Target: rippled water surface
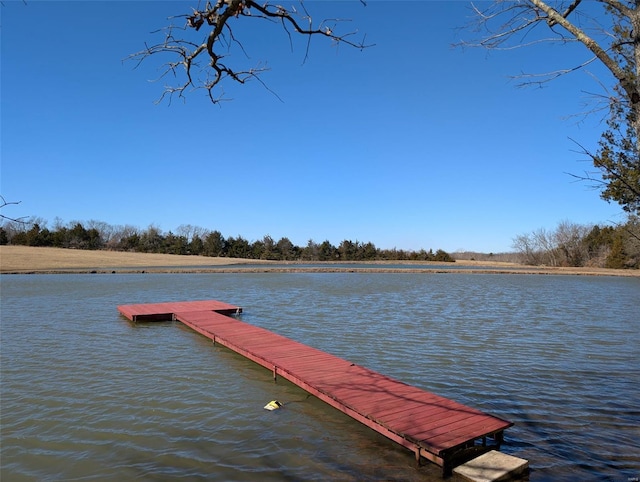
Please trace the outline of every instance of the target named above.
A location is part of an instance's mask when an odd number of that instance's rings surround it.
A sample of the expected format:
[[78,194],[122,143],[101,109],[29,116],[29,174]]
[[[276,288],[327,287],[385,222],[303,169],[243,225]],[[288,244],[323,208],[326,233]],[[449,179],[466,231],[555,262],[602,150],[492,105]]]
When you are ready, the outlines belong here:
[[[1,477],[3,481],[212,480],[226,481],[383,480],[441,480],[439,468],[429,464],[417,468],[412,454],[281,379],[276,385],[268,371],[174,322],[134,324],[117,314],[117,304],[206,299],[217,299],[244,307],[242,319],[409,383],[513,421],[502,451],[530,460],[530,480],[626,480],[640,476],[640,338],[640,278],[472,274],[257,273],[244,274],[14,275],[1,277]],[[273,398],[287,403],[285,409],[269,413],[261,408]]]

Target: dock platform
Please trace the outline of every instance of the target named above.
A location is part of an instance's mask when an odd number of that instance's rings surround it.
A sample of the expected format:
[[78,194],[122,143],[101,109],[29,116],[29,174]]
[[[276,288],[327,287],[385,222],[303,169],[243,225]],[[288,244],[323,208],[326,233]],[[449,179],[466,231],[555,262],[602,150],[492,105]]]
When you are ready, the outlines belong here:
[[204,301],[127,305],[118,306],[119,312],[131,321],[179,321],[218,344],[226,347],[272,371],[274,379],[281,377],[288,380],[347,415],[414,452],[417,462],[424,458],[442,467],[444,474],[449,475],[454,467],[490,450],[499,448],[503,440],[503,431],[514,424],[507,421],[407,384],[335,356],[256,326],[248,324],[228,315],[241,313],[242,308],[216,301]]

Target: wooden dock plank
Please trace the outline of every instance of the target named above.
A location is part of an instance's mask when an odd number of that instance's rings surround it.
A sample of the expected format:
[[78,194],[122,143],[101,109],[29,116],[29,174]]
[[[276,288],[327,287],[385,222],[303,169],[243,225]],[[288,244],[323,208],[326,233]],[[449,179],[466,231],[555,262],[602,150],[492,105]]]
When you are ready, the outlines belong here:
[[169,302],[146,304],[140,304],[122,305],[118,306],[119,312],[132,321],[159,321],[163,319],[170,322],[173,314],[182,311],[203,312],[212,311],[227,314],[240,313],[243,309],[233,305],[215,300],[202,300],[200,301],[174,302]]
[[423,390],[262,328],[242,322],[227,315],[242,312],[239,307],[213,300],[183,302],[169,302],[153,304],[122,305],[117,308],[122,315],[133,321],[177,320],[197,332],[257,363],[296,384],[332,406],[415,452],[418,457],[424,457],[443,466],[448,465],[448,455],[481,438],[503,433],[512,423]]
[[400,406],[395,410],[393,415],[387,415],[383,410],[379,414],[387,419],[394,420],[400,418],[406,418],[411,417],[415,419],[414,412],[418,412],[423,418],[429,419],[440,412],[445,411],[450,414],[458,416],[465,415],[476,415],[481,413],[467,408],[458,404],[451,404],[445,399],[431,399],[423,401],[410,401],[405,399],[405,403],[399,404]]
[[[442,450],[458,445],[468,440],[470,435],[479,432],[483,432],[486,436],[501,429],[502,425],[498,422],[489,420],[485,417],[479,415],[470,418],[466,420],[457,422],[441,427],[443,433],[433,436],[429,433],[421,432],[415,435],[435,447],[442,447]],[[434,431],[439,433],[440,429],[434,429]]]
[[[450,407],[446,404],[441,402],[439,398],[426,396],[423,398],[411,393],[406,393],[402,395],[402,402],[399,407],[404,410],[409,410],[414,407],[418,407],[422,411],[425,416],[430,414],[435,411],[450,410]],[[376,399],[362,400],[362,408],[383,417],[388,413],[395,413],[399,409],[397,397],[376,397]]]
[[411,423],[410,419],[401,418],[388,421],[400,430],[417,439],[427,441],[435,438],[443,433],[447,433],[454,430],[458,427],[472,426],[477,416],[460,412],[450,413],[444,412],[439,415],[441,416],[434,419],[424,419]]

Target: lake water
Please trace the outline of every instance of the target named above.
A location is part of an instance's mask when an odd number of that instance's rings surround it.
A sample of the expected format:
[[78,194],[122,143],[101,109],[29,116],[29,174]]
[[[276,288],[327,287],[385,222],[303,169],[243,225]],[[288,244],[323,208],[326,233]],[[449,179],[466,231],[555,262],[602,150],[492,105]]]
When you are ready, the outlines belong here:
[[[506,432],[502,451],[530,460],[530,481],[627,481],[640,477],[640,278],[474,274],[257,273],[245,274],[10,275],[1,277],[1,480],[6,481],[214,480],[221,481],[255,481],[367,480],[440,481],[440,469],[430,463],[417,467],[413,454],[282,380],[274,384],[271,373],[175,322],[134,324],[117,314],[117,304],[206,299],[216,299],[244,307],[243,321],[260,326],[422,388],[515,422]],[[285,409],[268,413],[262,406],[274,398],[286,403]]]

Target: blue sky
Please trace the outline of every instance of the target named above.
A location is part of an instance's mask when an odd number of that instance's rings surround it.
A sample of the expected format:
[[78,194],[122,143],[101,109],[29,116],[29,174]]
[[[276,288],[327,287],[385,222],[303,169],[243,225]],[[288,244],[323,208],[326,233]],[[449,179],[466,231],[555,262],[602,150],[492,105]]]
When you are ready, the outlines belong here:
[[[7,215],[41,217],[53,224],[56,217],[64,222],[98,220],[114,225],[157,226],[167,232],[187,223],[254,241],[268,234],[275,239],[285,236],[301,247],[310,239],[338,244],[345,239],[374,243],[378,248],[466,250],[489,252],[510,251],[513,237],[539,228],[554,229],[562,219],[577,223],[610,223],[624,220],[619,207],[600,200],[598,192],[568,175],[591,169],[571,139],[593,150],[603,128],[599,118],[568,117],[584,111],[588,93],[601,91],[593,76],[609,84],[610,78],[593,66],[590,75],[579,71],[540,88],[518,88],[510,76],[576,64],[588,55],[583,48],[546,46],[503,52],[452,48],[464,36],[471,14],[467,1],[374,1],[304,2],[314,18],[335,17],[352,19],[345,29],[358,29],[374,47],[361,51],[313,38],[309,58],[303,63],[306,40],[294,37],[293,50],[285,33],[275,24],[265,29],[239,19],[235,35],[243,40],[249,59],[234,51],[231,58],[251,67],[265,61],[270,69],[261,78],[280,100],[256,81],[243,86],[225,85],[225,96],[233,100],[214,107],[200,90],[190,94],[185,101],[157,104],[164,82],[148,82],[158,77],[160,64],[152,60],[138,68],[123,59],[159,38],[152,32],[167,24],[167,17],[187,12],[191,2],[67,1],[26,2],[8,1],[0,8],[2,43],[1,111],[2,147],[0,194],[21,204],[4,208]],[[387,11],[392,8],[402,14],[395,23],[388,22]]]

